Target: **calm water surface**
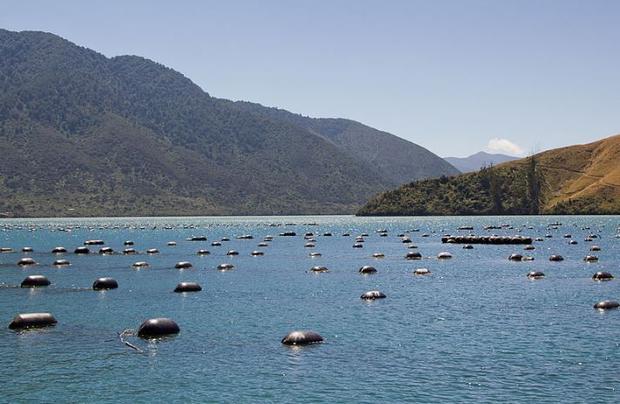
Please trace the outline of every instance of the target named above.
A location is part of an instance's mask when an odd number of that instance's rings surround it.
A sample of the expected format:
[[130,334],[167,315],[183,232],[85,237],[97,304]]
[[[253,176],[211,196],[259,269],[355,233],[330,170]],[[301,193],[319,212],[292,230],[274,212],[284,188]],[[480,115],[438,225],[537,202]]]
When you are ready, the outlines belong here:
[[[597,312],[591,305],[602,299],[620,300],[620,280],[593,282],[590,278],[595,271],[608,271],[620,277],[620,217],[361,218],[319,217],[67,219],[0,220],[0,247],[12,247],[17,252],[0,254],[0,353],[2,401],[66,401],[327,402],[498,402],[620,402],[620,311]],[[521,246],[477,246],[469,251],[458,245],[441,245],[441,234],[468,234],[456,228],[465,225],[475,226],[474,234],[549,236],[526,253]],[[149,317],[171,317],[182,327],[179,336],[154,343],[130,338],[143,352],[133,350],[119,342],[118,332],[136,328]],[[6,327],[16,313],[50,311],[60,321],[55,328],[18,333]],[[132,240],[140,254],[101,256],[96,253],[82,257],[71,253],[87,239],[102,239],[119,253],[125,240]],[[314,329],[326,339],[324,344],[300,348],[282,346],[279,339],[293,329]],[[52,281],[51,287],[32,290],[17,288],[25,275],[43,274]],[[108,275],[119,281],[119,289],[103,292],[89,290],[94,279]],[[425,258],[421,261],[405,261],[407,247],[397,235],[407,233]],[[179,281],[197,281],[204,287],[200,293],[178,294],[171,292]],[[371,288],[385,292],[387,299],[367,303],[358,297]],[[583,262],[592,244],[600,245],[599,263]],[[533,262],[511,262],[506,259],[513,251],[536,257]],[[33,257],[40,265],[23,269],[15,264],[23,256]],[[543,270],[546,279],[532,282],[525,277],[529,270]],[[304,248],[306,231],[316,233],[316,248]],[[362,265],[375,265],[377,274],[364,277],[357,272]],[[355,236],[368,232],[363,249],[352,248]],[[66,258],[73,264],[66,269],[50,266],[56,258]],[[313,275],[307,271],[314,265],[326,265],[331,272]],[[217,272],[216,266],[227,261],[236,265],[233,271]],[[71,251],[63,256],[51,255],[51,248],[61,245]],[[433,271],[431,276],[412,276],[412,270],[424,267]],[[485,225],[511,224],[511,229],[483,231]],[[176,270],[175,262],[192,261],[194,269]],[[267,248],[256,247],[266,234],[275,236]],[[137,261],[148,261],[151,268],[136,270],[130,266]],[[189,242],[188,236],[207,235],[208,242]],[[564,262],[548,262],[550,254],[563,254]],[[442,250],[453,253],[450,260],[435,259]],[[218,248],[209,244],[223,237],[231,237]],[[296,231],[297,237],[277,237],[283,231]],[[144,254],[147,248],[159,248],[159,255]],[[253,234],[253,240],[236,240],[242,234]],[[210,256],[195,255],[202,248],[212,251]],[[229,249],[239,250],[240,256],[226,257]],[[266,252],[262,257],[249,256],[254,249]],[[34,253],[21,253],[22,246],[34,247]],[[321,258],[309,258],[311,250],[323,253]],[[384,259],[371,258],[373,252],[385,253]],[[387,229],[388,237],[379,237],[377,229]],[[598,236],[592,243],[583,240],[590,234]],[[567,233],[579,244],[568,245]],[[562,226],[548,227],[558,220]],[[175,239],[177,247],[166,246]]]

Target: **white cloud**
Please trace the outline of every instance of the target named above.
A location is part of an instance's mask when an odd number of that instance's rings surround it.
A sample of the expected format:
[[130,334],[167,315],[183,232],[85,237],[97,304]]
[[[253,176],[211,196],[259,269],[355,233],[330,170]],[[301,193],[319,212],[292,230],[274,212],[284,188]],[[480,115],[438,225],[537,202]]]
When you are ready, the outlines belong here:
[[493,138],[489,140],[487,147],[488,151],[492,153],[502,153],[511,155],[516,156],[522,156],[526,153],[523,148],[507,139],[501,138]]

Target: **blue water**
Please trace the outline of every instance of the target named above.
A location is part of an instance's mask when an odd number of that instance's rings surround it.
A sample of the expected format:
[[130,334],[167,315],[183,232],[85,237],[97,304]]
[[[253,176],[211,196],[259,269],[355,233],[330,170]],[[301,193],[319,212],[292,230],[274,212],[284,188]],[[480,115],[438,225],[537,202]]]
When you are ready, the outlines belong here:
[[[620,277],[619,217],[353,218],[333,217],[63,219],[0,220],[0,247],[12,247],[17,252],[0,254],[0,335],[1,401],[111,402],[184,401],[209,402],[497,402],[620,402],[620,310],[597,312],[591,305],[602,299],[620,300],[620,280],[593,282],[590,278],[595,271],[608,271]],[[472,250],[440,243],[442,233],[467,234],[457,226],[475,225],[474,233],[539,236],[551,234],[527,253],[519,246],[476,245]],[[117,332],[137,328],[144,319],[163,316],[173,318],[182,329],[178,336],[157,342],[129,338],[142,352],[131,349],[119,341]],[[16,313],[50,311],[59,320],[56,327],[19,333],[6,328]],[[140,255],[80,256],[71,252],[86,239],[102,239],[119,253],[125,240],[133,240]],[[280,344],[282,336],[295,329],[312,329],[325,337],[325,343],[296,349]],[[17,288],[24,276],[43,273],[52,281],[51,287],[32,290]],[[425,258],[421,261],[405,261],[406,246],[396,235],[407,232]],[[119,281],[119,289],[103,292],[88,290],[94,279],[108,275]],[[204,287],[202,292],[181,295],[171,292],[179,281],[197,281]],[[372,288],[383,291],[388,298],[367,303],[358,297]],[[583,262],[592,244],[600,245],[599,263]],[[511,262],[506,259],[513,251],[536,257],[533,262]],[[32,256],[40,265],[23,269],[15,264],[23,256]],[[304,248],[304,232],[317,233],[316,248]],[[525,277],[530,270],[542,270],[547,278],[533,282]],[[356,271],[363,265],[374,265],[379,272],[365,277]],[[363,249],[352,248],[356,234],[368,233]],[[56,258],[68,258],[73,264],[66,269],[50,266]],[[192,270],[174,270],[174,263],[187,260],[195,264]],[[327,265],[330,273],[314,274],[306,272],[314,265]],[[511,224],[512,229],[484,231],[483,225]],[[219,272],[214,268],[225,261],[236,265],[233,271]],[[431,276],[413,276],[412,271],[423,266],[433,271]],[[51,255],[51,248],[61,245],[71,251],[63,256]],[[267,248],[256,247],[265,235],[275,236]],[[439,260],[434,257],[443,250],[454,254],[451,260]],[[136,270],[130,264],[147,260],[151,268]],[[563,254],[565,261],[557,263],[547,261],[550,254]],[[207,235],[208,242],[185,241],[192,235]],[[225,236],[232,238],[218,248],[209,244]],[[283,231],[297,231],[297,237],[277,237]],[[200,247],[212,251],[210,256],[196,256]],[[159,255],[144,255],[147,248],[159,248]],[[253,234],[254,240],[236,240],[241,234]],[[249,256],[252,249],[266,252],[262,257]],[[389,237],[379,237],[375,230],[388,229]],[[239,250],[240,256],[226,257],[228,249]],[[33,246],[34,253],[21,253],[22,246]],[[323,253],[321,258],[309,258],[310,250]],[[385,253],[384,259],[370,258],[375,251]],[[583,241],[590,233],[599,236],[592,242]],[[579,243],[568,245],[567,232]],[[557,220],[563,224],[554,229],[547,226]],[[175,239],[177,247],[166,245]]]

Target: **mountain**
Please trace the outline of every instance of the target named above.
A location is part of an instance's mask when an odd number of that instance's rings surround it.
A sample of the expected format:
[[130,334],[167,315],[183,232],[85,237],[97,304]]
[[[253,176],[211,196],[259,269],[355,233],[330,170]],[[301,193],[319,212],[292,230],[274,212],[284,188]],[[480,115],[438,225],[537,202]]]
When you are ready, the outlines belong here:
[[366,166],[373,169],[391,182],[397,184],[403,184],[418,179],[433,177],[439,177],[438,172],[442,175],[455,175],[460,172],[452,165],[420,146],[388,133],[367,126],[352,120],[337,118],[312,118],[289,112],[281,109],[266,107],[254,103],[244,102],[235,102],[235,106],[240,109],[266,118],[283,122],[304,128],[314,134],[336,145],[352,158],[363,160]]
[[446,161],[463,173],[478,171],[483,167],[493,165],[497,165],[506,162],[516,160],[519,158],[517,157],[501,154],[492,154],[484,152],[479,152],[464,158],[454,157],[443,157]]
[[[12,216],[185,215],[340,213],[353,212],[372,194],[418,178],[454,174],[456,170],[437,156],[419,146],[352,121],[311,119],[253,104],[236,103],[211,96],[178,72],[149,60],[135,56],[106,57],[49,33],[0,31],[0,212]],[[401,150],[390,159],[384,154],[369,152],[378,144],[398,145]]]
[[395,190],[381,193],[372,198],[357,214],[362,215],[425,215],[544,214],[620,214],[620,134],[593,143],[572,146],[546,151],[528,158],[512,161],[478,171],[457,176],[413,182]]

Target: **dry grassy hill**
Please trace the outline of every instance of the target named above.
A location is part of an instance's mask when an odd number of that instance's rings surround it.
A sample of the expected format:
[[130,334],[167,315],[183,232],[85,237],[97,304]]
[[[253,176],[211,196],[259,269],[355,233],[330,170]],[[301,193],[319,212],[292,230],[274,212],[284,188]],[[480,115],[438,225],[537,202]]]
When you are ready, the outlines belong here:
[[476,172],[451,177],[413,182],[394,190],[381,193],[372,198],[357,214],[362,215],[485,215],[510,214],[620,214],[620,134],[599,141],[583,145],[576,145],[542,152],[534,156],[535,170],[530,158],[508,162]]
[[[607,212],[620,212],[620,134],[584,145],[575,145],[539,153],[536,157],[539,165],[542,169],[548,186],[544,211],[551,213],[577,213],[586,212],[595,207],[597,211],[601,210]],[[517,167],[526,164],[525,159],[512,162],[501,165],[508,167],[513,166]]]

